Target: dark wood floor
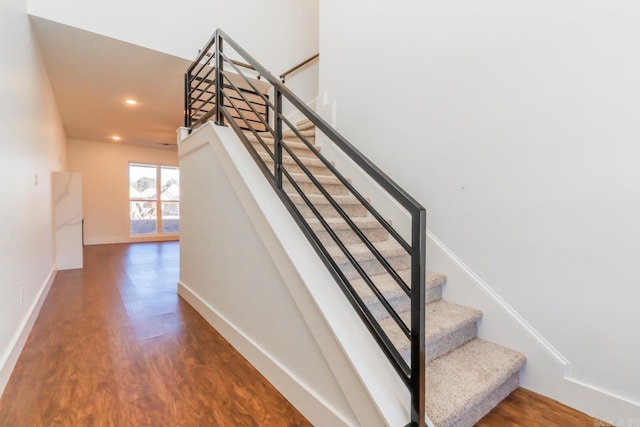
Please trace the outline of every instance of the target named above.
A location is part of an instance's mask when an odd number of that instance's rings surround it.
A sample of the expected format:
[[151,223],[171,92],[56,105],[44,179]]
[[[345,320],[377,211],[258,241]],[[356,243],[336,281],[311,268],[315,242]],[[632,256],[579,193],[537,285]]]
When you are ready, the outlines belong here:
[[610,426],[581,412],[580,412],[531,391],[520,388],[512,393],[502,402],[479,422],[476,427],[577,427]]
[[85,269],[59,272],[0,402],[0,427],[69,426],[305,426],[310,424],[294,407],[186,303],[177,296],[176,285],[178,278],[178,242],[144,244],[91,246],[85,248]]

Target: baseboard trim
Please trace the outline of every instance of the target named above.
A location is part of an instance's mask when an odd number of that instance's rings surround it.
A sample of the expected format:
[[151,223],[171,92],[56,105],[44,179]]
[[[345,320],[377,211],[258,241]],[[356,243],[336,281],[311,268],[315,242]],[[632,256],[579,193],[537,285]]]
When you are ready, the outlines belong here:
[[162,236],[151,236],[129,237],[114,237],[92,238],[85,238],[84,244],[88,246],[94,245],[113,244],[138,243],[152,242],[175,241],[179,241],[179,235],[164,235]]
[[574,386],[580,387],[588,390],[593,393],[595,393],[609,400],[620,402],[625,405],[629,405],[634,407],[640,410],[640,402],[638,402],[628,398],[606,390],[602,388],[585,382],[579,379],[569,376],[562,378]]
[[312,421],[314,413],[324,412],[320,419],[327,419],[326,413],[329,413],[344,425],[349,425],[348,419],[346,420],[323,399],[310,389],[291,372],[283,366],[258,344],[245,334],[220,313],[206,302],[195,292],[182,282],[178,281],[178,295],[188,303],[264,376],[303,414]]
[[33,326],[40,312],[40,310],[48,294],[57,273],[57,264],[54,264],[51,269],[45,281],[41,287],[36,297],[10,343],[8,349],[0,360],[0,398],[4,392],[16,364],[22,351]]
[[479,276],[459,258],[439,239],[432,232],[427,231],[427,237],[433,245],[434,245],[454,262],[478,287],[484,291],[493,302],[497,305],[542,348],[562,367],[564,375],[568,374],[570,367],[570,362],[556,349],[531,325],[512,307],[503,299]]

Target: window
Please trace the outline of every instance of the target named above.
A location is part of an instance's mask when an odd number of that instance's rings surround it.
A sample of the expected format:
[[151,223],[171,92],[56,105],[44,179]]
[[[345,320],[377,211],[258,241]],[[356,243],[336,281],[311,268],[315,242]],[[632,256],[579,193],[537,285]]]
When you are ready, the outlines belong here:
[[132,163],[129,166],[130,198],[130,235],[141,235],[177,234],[179,230],[179,199],[180,195],[179,176],[179,171],[177,167],[157,165],[136,164]]

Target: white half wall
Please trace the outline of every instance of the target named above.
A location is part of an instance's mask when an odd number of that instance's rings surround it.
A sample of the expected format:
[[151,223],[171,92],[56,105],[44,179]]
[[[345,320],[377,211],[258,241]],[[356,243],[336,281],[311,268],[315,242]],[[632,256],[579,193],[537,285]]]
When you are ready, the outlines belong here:
[[90,245],[165,240],[177,240],[177,235],[160,236],[130,236],[129,211],[129,163],[158,164],[172,166],[178,166],[177,149],[158,149],[131,145],[78,140],[69,140],[67,144],[68,160],[68,170],[82,174],[82,192],[84,223],[84,243]]
[[[633,335],[640,290],[637,285],[637,255],[640,251],[639,147],[640,127],[637,121],[640,65],[636,42],[640,36],[640,6],[632,0],[591,0],[575,3],[545,1],[524,3],[501,0],[418,3],[404,0],[397,2],[344,2],[329,0],[320,3],[320,90],[317,108],[337,129],[427,208],[429,229],[442,245],[430,250],[437,255],[429,266],[459,279],[449,282],[444,294],[489,311],[501,310],[499,299],[512,309],[510,326],[502,327],[487,314],[480,327],[480,336],[513,337],[509,330],[520,318],[536,332],[549,345],[569,364],[565,370],[532,354],[526,369],[540,374],[535,382],[526,373],[524,384],[590,414],[616,422],[640,415],[640,341]],[[552,387],[559,382],[576,384],[573,394]],[[475,279],[463,279],[469,270]],[[495,295],[485,299],[487,288]]]
[[316,426],[349,426],[406,425],[409,419],[409,393],[292,218],[238,138],[229,127],[222,128],[207,124],[179,143],[182,193],[181,222],[181,272],[179,292],[197,310],[295,406]]
[[29,0],[29,14],[79,28],[186,59],[193,60],[218,27],[224,30],[259,61],[275,74],[279,74],[318,52],[318,0],[272,0],[267,2],[258,0],[197,0],[165,2],[114,0],[108,2],[92,0],[80,2],[73,0]]
[[56,265],[52,201],[52,172],[65,169],[65,137],[47,76],[26,15],[26,0],[3,0],[0,4],[0,123],[0,195],[3,199],[0,214],[0,393],[3,392],[56,272]]

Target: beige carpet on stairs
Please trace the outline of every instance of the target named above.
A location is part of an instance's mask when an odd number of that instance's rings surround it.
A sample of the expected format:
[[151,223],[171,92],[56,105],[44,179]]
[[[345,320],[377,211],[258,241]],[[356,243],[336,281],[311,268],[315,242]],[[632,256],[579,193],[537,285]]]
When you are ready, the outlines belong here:
[[[442,287],[446,282],[446,275],[428,271],[426,307],[427,355],[427,414],[437,427],[471,427],[519,385],[519,372],[526,362],[525,356],[518,352],[477,338],[477,323],[483,314],[478,310],[442,300]],[[408,324],[410,317],[410,303],[406,293],[323,195],[290,155],[286,151],[283,155],[283,164],[332,229],[340,238],[361,268],[381,292],[402,321]],[[409,283],[410,271],[410,256],[367,211],[364,207],[299,138],[292,129],[283,131],[283,139],[304,165],[309,167],[315,177],[343,209],[349,217],[363,232],[405,283]],[[303,199],[285,179],[284,188],[317,234],[358,294],[362,298],[405,360],[409,363],[409,341],[393,318],[354,266],[333,240],[314,213],[305,204]],[[256,136],[250,133],[246,135],[263,160],[272,165],[267,149],[273,153],[273,140],[268,133],[259,134],[268,148],[263,147]],[[311,144],[315,144],[315,128],[310,121],[297,122],[297,129]]]

